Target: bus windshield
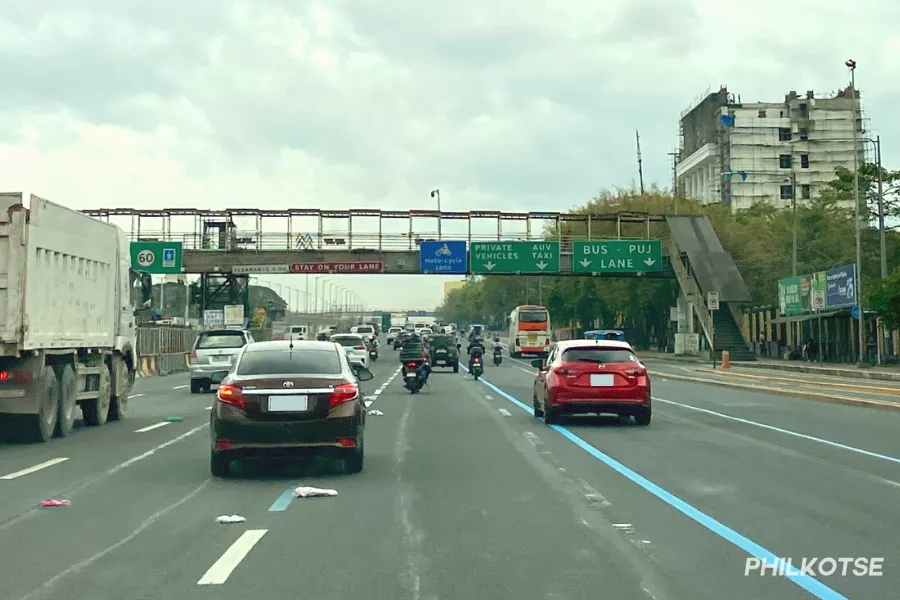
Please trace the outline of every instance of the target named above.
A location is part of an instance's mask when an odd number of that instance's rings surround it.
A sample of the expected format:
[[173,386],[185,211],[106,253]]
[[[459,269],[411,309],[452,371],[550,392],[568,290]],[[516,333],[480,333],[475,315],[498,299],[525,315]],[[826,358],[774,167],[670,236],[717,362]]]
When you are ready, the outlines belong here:
[[525,323],[543,323],[548,321],[548,315],[547,311],[541,310],[521,310],[519,313],[519,321]]

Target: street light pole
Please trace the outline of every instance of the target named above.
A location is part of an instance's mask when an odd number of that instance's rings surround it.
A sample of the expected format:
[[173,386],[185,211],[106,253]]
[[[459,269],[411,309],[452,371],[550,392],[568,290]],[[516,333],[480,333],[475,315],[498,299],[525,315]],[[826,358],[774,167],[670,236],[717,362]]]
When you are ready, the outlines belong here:
[[865,357],[865,350],[864,311],[862,305],[862,297],[861,242],[860,219],[859,190],[859,175],[858,138],[857,118],[861,119],[857,90],[855,84],[855,78],[856,60],[849,59],[844,63],[850,71],[853,100],[853,173],[855,216],[854,224],[856,248],[856,305],[858,313],[858,364],[863,364]]
[[878,188],[878,208],[880,255],[880,259],[881,275],[882,279],[887,278],[888,274],[887,265],[885,227],[885,217],[883,187],[883,179],[881,150],[880,135],[876,137],[876,165],[878,172],[878,179],[877,184]]
[[797,277],[798,234],[797,217],[797,204],[796,193],[797,189],[796,180],[796,173],[792,171],[791,176],[792,219],[792,276]]
[[[436,189],[431,191],[431,197],[436,199],[437,203],[437,207],[439,214],[441,211],[441,205],[440,190]],[[438,218],[438,239],[441,239],[442,224],[442,220],[440,216]]]

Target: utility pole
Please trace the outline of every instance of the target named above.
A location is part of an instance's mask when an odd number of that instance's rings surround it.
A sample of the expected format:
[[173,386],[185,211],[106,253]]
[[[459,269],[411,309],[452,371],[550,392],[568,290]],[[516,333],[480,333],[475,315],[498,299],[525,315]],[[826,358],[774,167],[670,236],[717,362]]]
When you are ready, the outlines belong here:
[[855,267],[856,275],[856,306],[858,313],[858,364],[863,364],[865,357],[865,330],[864,311],[861,303],[863,298],[861,286],[862,282],[861,257],[860,207],[859,202],[859,175],[858,138],[857,118],[861,119],[857,90],[855,86],[855,76],[856,60],[849,59],[844,63],[850,71],[853,106],[853,173],[855,216],[856,263]]
[[643,175],[642,170],[642,158],[641,153],[639,131],[636,130],[636,141],[637,159],[638,169],[640,188],[640,193],[643,198],[645,192],[644,187]]
[[[791,187],[792,209],[792,276],[797,277],[797,270],[798,236],[797,211],[797,203],[796,192],[797,188],[796,181],[796,173],[792,170],[791,175]],[[793,170],[793,156],[792,158],[792,168]]]
[[677,161],[679,154],[678,152],[671,152],[667,155],[672,157],[672,193],[673,197],[674,211],[677,216],[678,213],[678,205],[677,198],[678,200],[677,179]]
[[877,183],[878,197],[880,258],[881,275],[882,279],[887,278],[888,275],[886,249],[885,224],[885,214],[883,188],[883,173],[881,151],[880,135],[876,137],[876,164],[878,172],[878,179]]

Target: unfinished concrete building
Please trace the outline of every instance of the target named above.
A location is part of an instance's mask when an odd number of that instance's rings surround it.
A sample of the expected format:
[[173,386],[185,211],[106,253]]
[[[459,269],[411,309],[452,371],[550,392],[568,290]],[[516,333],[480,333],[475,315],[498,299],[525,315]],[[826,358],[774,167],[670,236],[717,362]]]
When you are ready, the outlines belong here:
[[744,103],[723,85],[717,92],[706,92],[681,114],[679,147],[676,156],[676,191],[681,196],[700,200],[705,204],[719,202],[728,204],[735,210],[745,209],[756,203],[762,202],[781,207],[790,206],[795,194],[798,202],[817,197],[828,183],[834,179],[837,166],[853,169],[853,126],[857,128],[859,138],[856,150],[860,165],[865,161],[867,142],[861,115],[855,115],[852,89],[848,87],[827,98],[816,98],[812,90],[802,96],[792,91],[780,102]]

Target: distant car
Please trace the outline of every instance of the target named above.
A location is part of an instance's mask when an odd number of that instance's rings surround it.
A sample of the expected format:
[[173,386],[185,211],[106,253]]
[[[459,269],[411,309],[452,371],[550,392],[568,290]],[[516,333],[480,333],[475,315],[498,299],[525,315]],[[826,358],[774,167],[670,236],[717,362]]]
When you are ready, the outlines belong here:
[[558,342],[551,350],[547,358],[533,360],[532,365],[539,369],[533,384],[533,405],[535,417],[542,417],[546,424],[557,424],[561,415],[593,413],[610,413],[622,416],[632,416],[638,425],[645,426],[651,422],[651,382],[645,366],[641,363],[628,343],[609,340],[570,340]]
[[376,331],[374,326],[370,325],[359,325],[351,328],[351,333],[359,334],[366,337],[371,338],[376,337]]
[[213,383],[210,378],[212,373],[230,368],[234,359],[244,346],[255,341],[249,331],[241,330],[216,329],[201,332],[195,342],[190,355],[190,390],[192,394],[198,394],[202,391],[210,389]]
[[388,329],[387,336],[387,344],[392,345],[394,340],[399,333],[403,331],[403,328],[398,326],[393,326]]
[[346,352],[351,362],[355,363],[367,368],[369,363],[368,340],[361,334],[350,333],[352,334],[337,334],[330,337],[330,341],[340,344]]
[[393,349],[396,350],[400,349],[402,346],[404,341],[412,335],[412,333],[408,331],[404,331],[396,335],[393,341]]
[[232,461],[255,455],[269,456],[328,453],[344,459],[347,471],[359,473],[363,469],[366,411],[359,383],[373,379],[372,371],[351,363],[339,343],[283,340],[248,344],[241,352],[230,371],[222,370],[212,374],[213,381],[219,383],[216,402],[210,415],[210,471],[215,478],[230,476]]

